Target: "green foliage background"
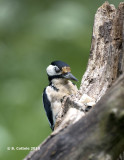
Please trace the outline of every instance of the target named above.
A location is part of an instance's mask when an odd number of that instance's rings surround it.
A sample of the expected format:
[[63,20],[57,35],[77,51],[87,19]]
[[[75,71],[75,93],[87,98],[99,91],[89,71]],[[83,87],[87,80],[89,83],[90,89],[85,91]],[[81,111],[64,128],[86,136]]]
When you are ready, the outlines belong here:
[[[18,160],[22,159],[27,155],[29,151],[20,151],[16,150],[16,147],[37,147],[51,132],[42,104],[42,94],[43,90],[48,83],[46,73],[46,68],[50,63],[51,61],[58,60],[64,61],[70,65],[72,69],[72,73],[79,79],[78,86],[79,87],[81,78],[85,70],[89,54],[94,16],[97,9],[105,1],[101,0],[60,0],[12,0],[0,0],[0,160],[12,160],[16,159]],[[115,4],[117,6],[120,1],[118,0],[112,0],[108,2]],[[8,150],[8,147],[15,147],[15,150]]]

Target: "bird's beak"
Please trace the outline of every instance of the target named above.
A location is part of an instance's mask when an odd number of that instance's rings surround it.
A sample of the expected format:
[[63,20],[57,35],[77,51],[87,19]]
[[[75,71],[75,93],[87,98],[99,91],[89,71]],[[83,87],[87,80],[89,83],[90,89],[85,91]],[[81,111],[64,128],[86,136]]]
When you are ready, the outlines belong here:
[[66,72],[68,73],[63,74],[63,78],[65,78],[71,80],[78,81],[76,77],[74,77],[70,72]]

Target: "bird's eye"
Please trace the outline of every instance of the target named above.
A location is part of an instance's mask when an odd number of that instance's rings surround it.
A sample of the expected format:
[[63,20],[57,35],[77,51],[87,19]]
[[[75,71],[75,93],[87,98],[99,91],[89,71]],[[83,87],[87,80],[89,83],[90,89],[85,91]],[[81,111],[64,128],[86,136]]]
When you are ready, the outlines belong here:
[[56,73],[60,72],[60,69],[57,67],[55,67],[55,69]]

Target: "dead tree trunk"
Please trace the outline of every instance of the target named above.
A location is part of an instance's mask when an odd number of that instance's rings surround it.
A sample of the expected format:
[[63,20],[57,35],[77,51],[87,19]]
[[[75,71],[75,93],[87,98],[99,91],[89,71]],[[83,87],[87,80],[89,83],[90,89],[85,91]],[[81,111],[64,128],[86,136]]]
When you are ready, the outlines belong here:
[[[45,142],[40,145],[40,150],[29,153],[25,160],[117,160],[120,154],[124,152],[124,3],[120,3],[118,9],[111,5],[106,1],[97,11],[95,18],[93,30],[93,35],[92,39],[91,50],[89,59],[87,69],[82,79],[81,86],[79,91],[75,97],[69,97],[64,101],[63,105],[64,111],[58,119],[57,126],[56,130],[47,138]],[[94,101],[96,104],[86,115],[85,111],[86,107],[83,100],[85,94],[91,98],[90,102]]]

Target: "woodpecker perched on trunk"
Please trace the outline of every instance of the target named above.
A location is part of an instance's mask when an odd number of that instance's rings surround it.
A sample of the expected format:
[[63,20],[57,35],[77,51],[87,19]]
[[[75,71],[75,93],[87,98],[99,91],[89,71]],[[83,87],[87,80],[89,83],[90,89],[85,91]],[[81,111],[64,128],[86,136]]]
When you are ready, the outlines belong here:
[[77,86],[70,81],[71,80],[77,81],[77,79],[71,74],[71,70],[68,64],[65,63],[61,61],[54,61],[48,66],[46,70],[47,72],[49,82],[49,86],[48,86],[44,89],[43,96],[43,100],[44,108],[46,112],[47,117],[49,121],[51,129],[54,130],[54,127],[58,113],[61,111],[62,107],[62,102],[64,97],[67,96],[76,94],[78,89],[77,90]]

